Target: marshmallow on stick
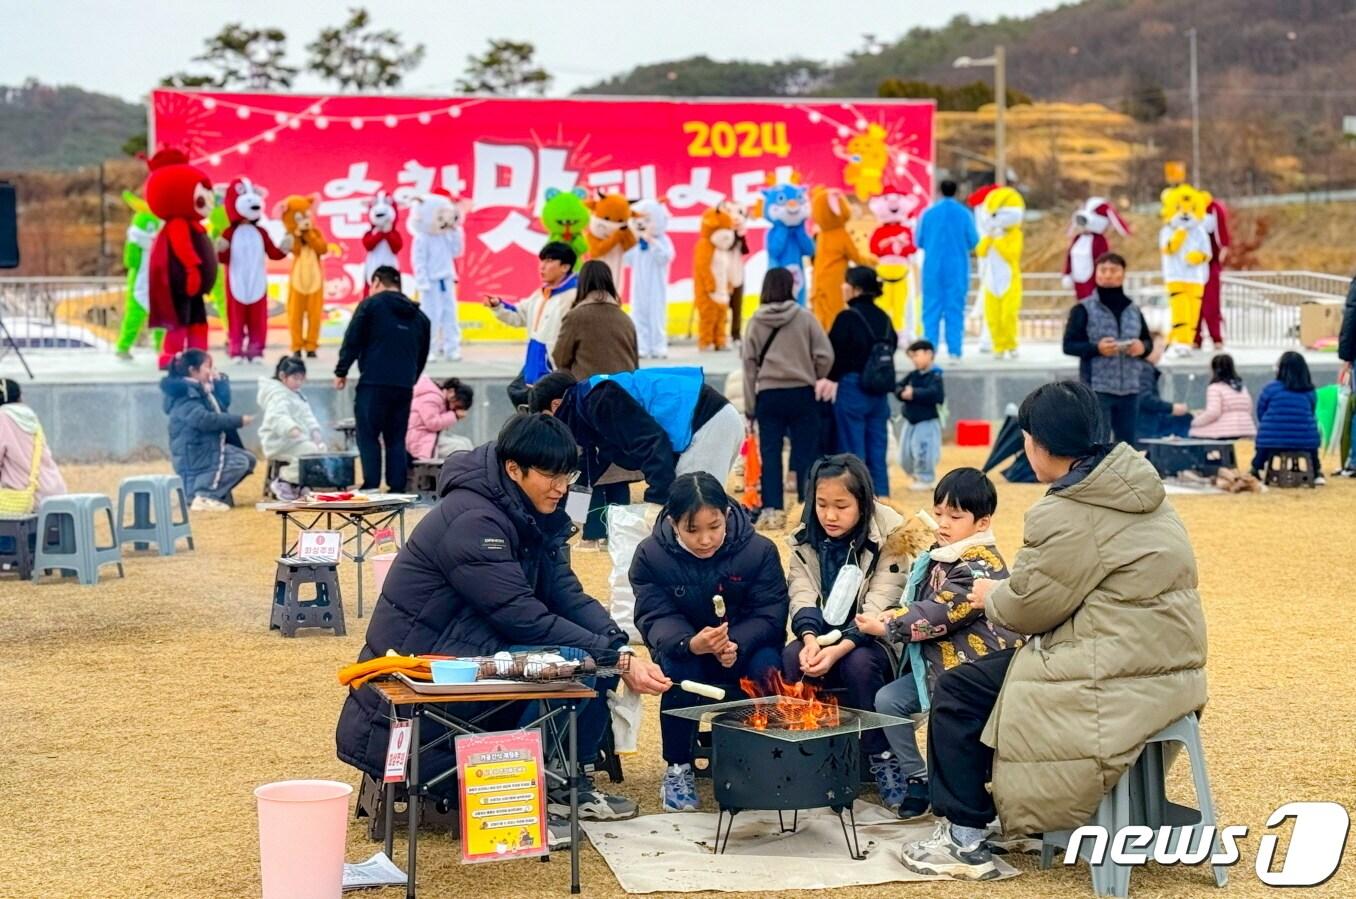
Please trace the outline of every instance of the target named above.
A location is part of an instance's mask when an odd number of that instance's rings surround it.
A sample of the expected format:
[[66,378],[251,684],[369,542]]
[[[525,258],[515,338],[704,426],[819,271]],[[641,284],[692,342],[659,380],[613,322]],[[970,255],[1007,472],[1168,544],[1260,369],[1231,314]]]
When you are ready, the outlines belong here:
[[817,636],[816,641],[819,646],[824,647],[838,643],[842,638],[842,631],[837,628],[827,633]]
[[721,594],[714,594],[712,601],[714,611],[717,617],[723,620],[726,616],[726,606],[724,598]]

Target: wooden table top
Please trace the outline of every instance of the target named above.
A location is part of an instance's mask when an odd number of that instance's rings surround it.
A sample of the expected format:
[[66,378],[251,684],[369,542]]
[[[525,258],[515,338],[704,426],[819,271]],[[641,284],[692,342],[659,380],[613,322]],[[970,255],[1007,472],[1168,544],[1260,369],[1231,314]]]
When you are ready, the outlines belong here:
[[402,495],[393,497],[387,496],[378,496],[363,502],[343,501],[323,502],[325,501],[261,503],[255,507],[258,509],[281,514],[299,512],[373,512],[390,511],[399,507],[412,505],[417,497]]
[[496,702],[532,700],[591,699],[597,696],[597,691],[582,684],[575,684],[565,688],[548,690],[533,689],[530,684],[524,684],[522,691],[502,692],[468,693],[453,695],[432,695],[418,693],[407,684],[393,677],[374,680],[368,684],[393,705],[462,703],[473,702]]

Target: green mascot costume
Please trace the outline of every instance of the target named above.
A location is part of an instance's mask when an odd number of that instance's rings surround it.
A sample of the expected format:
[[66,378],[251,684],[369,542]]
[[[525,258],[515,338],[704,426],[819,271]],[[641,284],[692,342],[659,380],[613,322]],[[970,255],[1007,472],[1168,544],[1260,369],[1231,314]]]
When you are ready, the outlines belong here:
[[562,242],[572,247],[578,257],[574,270],[578,271],[588,254],[589,248],[585,233],[590,217],[590,210],[585,204],[586,192],[581,186],[569,191],[561,191],[555,188],[548,188],[545,193],[545,201],[541,215],[542,224],[547,229],[549,242]]
[[[223,337],[229,334],[229,329],[225,283],[227,267],[223,265],[218,267],[216,280],[208,296],[217,313],[217,318]],[[205,223],[205,228],[214,245],[230,225],[229,218],[221,197],[218,191],[217,201]]]
[[[130,351],[146,324],[149,304],[148,280],[149,268],[147,254],[162,223],[151,211],[143,199],[130,191],[124,191],[122,197],[134,214],[128,228],[123,259],[127,274],[125,309],[120,335],[116,347],[118,358],[129,360],[133,357]],[[155,345],[159,350],[164,334],[163,329],[155,329],[153,333]]]

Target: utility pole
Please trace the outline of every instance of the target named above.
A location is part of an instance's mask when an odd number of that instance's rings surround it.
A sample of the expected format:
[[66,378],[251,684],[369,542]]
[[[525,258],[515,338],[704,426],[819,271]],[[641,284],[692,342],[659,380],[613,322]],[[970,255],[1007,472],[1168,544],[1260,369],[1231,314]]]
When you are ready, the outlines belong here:
[[994,50],[996,117],[995,150],[996,164],[995,183],[999,186],[1006,185],[1005,123],[1006,93],[1005,51],[1003,45],[997,45]]
[[101,161],[98,168],[100,231],[99,274],[103,276],[108,274],[107,212],[106,193],[106,180],[105,163]]
[[1202,182],[1200,155],[1200,124],[1197,53],[1197,31],[1194,27],[1185,31],[1189,41],[1189,88],[1192,122],[1192,167],[1188,180],[1199,186]]

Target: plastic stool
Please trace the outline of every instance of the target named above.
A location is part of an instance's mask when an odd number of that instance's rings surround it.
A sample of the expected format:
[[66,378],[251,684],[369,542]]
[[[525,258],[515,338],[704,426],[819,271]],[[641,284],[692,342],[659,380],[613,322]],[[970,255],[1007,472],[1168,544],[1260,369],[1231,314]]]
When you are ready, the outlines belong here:
[[956,425],[956,446],[971,447],[988,446],[990,442],[991,431],[990,422],[981,420],[957,420]]
[[[277,566],[269,630],[279,629],[284,637],[292,637],[300,627],[331,628],[336,636],[345,636],[346,630],[336,564],[313,563],[280,560]],[[316,585],[314,599],[303,600],[300,595],[300,586],[307,583]]]
[[[28,579],[32,576],[34,555],[38,530],[37,525],[38,518],[35,513],[27,516],[0,517],[0,565],[12,565],[21,579]],[[8,547],[12,541],[13,547]]]
[[1315,474],[1312,457],[1308,451],[1278,451],[1273,454],[1268,461],[1264,476],[1265,486],[1277,486],[1282,488],[1315,487]]
[[[385,840],[385,797],[384,784],[364,773],[361,780],[355,810],[355,821],[368,817],[367,834],[372,841]],[[455,798],[425,795],[418,798],[418,827],[421,833],[426,831],[445,832],[455,839],[459,836],[459,810]],[[408,792],[404,782],[396,785],[396,793],[393,805],[403,807],[396,809],[393,818],[396,830],[407,827]]]
[[[188,503],[181,479],[174,475],[146,475],[125,478],[120,482],[118,498],[118,541],[120,545],[132,542],[135,550],[146,550],[153,542],[162,556],[175,555],[179,538],[185,538],[189,549],[195,549],[188,512]],[[132,500],[132,519],[129,523],[127,504],[128,499]]]
[[[125,576],[117,527],[110,498],[100,494],[73,494],[47,498],[41,504],[38,515],[38,536],[33,564],[33,578],[36,582],[49,570],[73,571],[81,584],[90,585],[97,583],[100,569],[105,564],[116,564],[120,578]],[[101,512],[106,513],[113,542],[108,546],[97,546],[94,527],[95,517]]]
[[[1141,825],[1156,828],[1167,825],[1174,829],[1169,844],[1176,847],[1179,829],[1191,830],[1190,849],[1198,849],[1205,827],[1214,828],[1217,824],[1196,713],[1191,713],[1169,725],[1148,740],[1139,758],[1101,802],[1090,824],[1103,827],[1112,839],[1119,830],[1131,825]],[[1167,801],[1165,790],[1166,761],[1164,755],[1164,743],[1178,742],[1185,748],[1191,767],[1194,787],[1200,811]],[[1096,896],[1128,896],[1131,866],[1116,864],[1107,854],[1100,865],[1089,865]],[[1072,831],[1044,833],[1040,866],[1044,870],[1051,866],[1056,848],[1067,849]],[[1227,867],[1213,866],[1216,885],[1223,888],[1227,883]],[[1087,861],[1092,851],[1092,840],[1082,839],[1079,847],[1080,857]],[[1217,851],[1220,841],[1215,830],[1211,852]]]
[[438,478],[443,466],[443,460],[414,460],[410,466],[410,476],[414,491],[419,495],[420,502],[434,503],[438,500],[437,487]]

